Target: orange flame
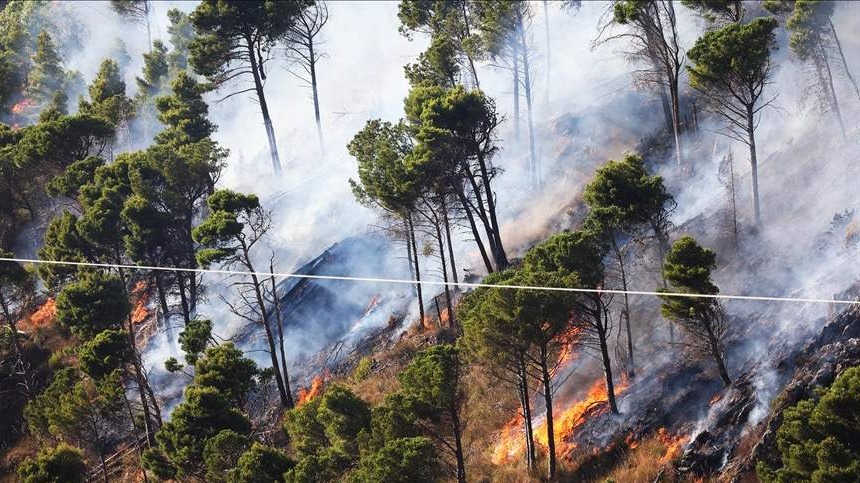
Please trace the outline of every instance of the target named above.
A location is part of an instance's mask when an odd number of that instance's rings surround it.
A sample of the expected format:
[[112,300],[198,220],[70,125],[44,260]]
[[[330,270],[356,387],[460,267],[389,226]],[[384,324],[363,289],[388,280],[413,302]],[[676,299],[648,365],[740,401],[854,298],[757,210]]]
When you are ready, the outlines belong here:
[[674,436],[668,433],[665,428],[660,428],[657,433],[657,438],[666,446],[666,450],[664,454],[660,459],[660,464],[667,464],[677,458],[681,453],[685,444],[688,442],[689,437],[684,435]]
[[625,438],[625,442],[629,449],[633,449],[637,448],[640,444],[640,443],[635,434],[635,433],[632,432],[628,434],[629,435]]
[[139,324],[146,320],[146,318],[150,315],[150,311],[147,307],[150,299],[150,293],[147,289],[147,285],[146,281],[140,280],[132,290],[132,294],[137,294],[138,298],[131,315],[131,320],[133,324]]
[[299,407],[322,394],[325,379],[329,377],[329,371],[327,370],[321,375],[315,376],[312,381],[310,387],[299,390],[297,397],[295,406]]
[[49,298],[40,307],[28,316],[18,322],[16,326],[21,330],[31,330],[40,327],[46,326],[54,322],[56,314],[56,304],[54,298]]
[[[608,398],[605,381],[599,379],[588,389],[584,398],[575,402],[559,414],[555,414],[553,420],[554,426],[553,431],[557,454],[563,454],[569,452],[576,447],[575,443],[565,441],[564,436],[571,433],[584,422],[588,416],[592,414],[590,410],[597,405],[605,404]],[[499,465],[510,462],[525,450],[525,442],[522,417],[518,415],[509,422],[502,430],[499,441],[493,451],[492,460],[494,464]],[[535,441],[546,449],[548,445],[546,419],[534,427],[534,433]],[[615,386],[616,396],[622,393],[627,387],[627,383],[621,382]],[[609,407],[602,406],[595,415],[606,411]]]
[[24,112],[24,110],[31,106],[32,102],[28,99],[24,98],[24,99],[17,103],[12,107],[12,113],[18,115]]

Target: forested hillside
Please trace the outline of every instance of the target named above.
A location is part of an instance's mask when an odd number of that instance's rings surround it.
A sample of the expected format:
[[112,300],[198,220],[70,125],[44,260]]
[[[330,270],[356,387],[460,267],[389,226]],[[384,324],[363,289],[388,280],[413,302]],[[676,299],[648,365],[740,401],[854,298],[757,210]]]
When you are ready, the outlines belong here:
[[0,481],[48,482],[569,482],[858,482],[860,471],[860,4],[824,0],[422,0],[339,2],[321,0],[83,1],[0,1]]

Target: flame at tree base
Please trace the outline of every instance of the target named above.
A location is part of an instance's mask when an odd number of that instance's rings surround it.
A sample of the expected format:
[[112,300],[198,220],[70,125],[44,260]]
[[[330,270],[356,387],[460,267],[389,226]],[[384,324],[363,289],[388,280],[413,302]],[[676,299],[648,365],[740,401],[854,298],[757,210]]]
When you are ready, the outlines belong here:
[[[571,441],[566,441],[565,437],[569,435],[585,422],[587,418],[605,413],[608,409],[608,397],[605,381],[599,380],[590,386],[584,397],[570,405],[560,413],[556,413],[553,419],[554,426],[553,431],[557,455],[562,455],[571,451],[576,448],[576,444]],[[509,463],[524,453],[526,444],[524,424],[522,415],[517,415],[501,431],[498,442],[493,450],[491,459],[494,464],[499,465]],[[547,424],[544,417],[541,422],[533,426],[535,442],[545,449],[548,447]],[[627,383],[623,382],[616,385],[615,390],[616,397],[622,393],[627,387]]]

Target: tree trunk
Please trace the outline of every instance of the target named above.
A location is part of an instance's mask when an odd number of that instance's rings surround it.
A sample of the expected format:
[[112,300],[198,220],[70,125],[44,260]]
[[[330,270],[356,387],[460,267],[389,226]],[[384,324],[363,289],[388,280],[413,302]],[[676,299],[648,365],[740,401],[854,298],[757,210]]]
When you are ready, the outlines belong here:
[[310,61],[309,66],[311,84],[315,118],[316,127],[319,145],[321,152],[324,152],[323,134],[322,130],[318,94],[318,86],[316,74],[316,60],[314,56],[314,46],[313,35],[308,35],[308,48]]
[[465,459],[462,445],[461,424],[459,417],[459,411],[455,408],[451,410],[452,422],[452,429],[454,434],[455,444],[455,456],[457,463],[457,479],[458,483],[466,483]]
[[[454,318],[452,301],[450,293],[450,288],[448,284],[447,266],[444,245],[443,236],[438,219],[433,222],[433,224],[436,232],[443,279],[444,285],[444,290],[446,306],[448,313],[449,326],[454,327]],[[440,327],[443,322],[440,317]]]
[[747,131],[749,138],[750,159],[754,212],[754,224],[759,227],[761,220],[760,203],[758,183],[758,176],[756,148],[754,133],[755,128],[754,121],[753,105],[751,104],[746,106],[747,112]]
[[625,321],[629,362],[628,372],[627,373],[630,378],[635,378],[635,366],[633,348],[633,342],[630,319],[629,301],[629,297],[627,293],[627,287],[626,274],[623,255],[621,252],[614,234],[612,235],[612,244],[615,255],[618,262],[621,274],[622,288],[624,292],[624,306],[623,313]]
[[514,137],[516,141],[520,141],[520,126],[519,87],[520,83],[519,78],[519,55],[517,42],[511,42],[512,55],[513,93],[513,110],[514,132]]
[[728,374],[720,348],[718,341],[712,329],[711,323],[707,322],[707,329],[708,339],[712,354],[716,362],[719,374],[725,386],[728,387],[731,385],[731,380]]
[[270,263],[272,294],[278,329],[278,340],[281,364],[282,366],[282,374],[287,400],[287,408],[294,408],[294,401],[291,393],[291,389],[289,379],[289,373],[285,355],[285,350],[284,329],[280,303],[280,299],[277,293],[273,267],[274,266]]
[[143,2],[144,4],[144,11],[145,21],[147,29],[148,41],[149,50],[152,51],[153,45],[152,35],[151,30],[151,25],[149,13],[149,6],[150,2],[147,0]]
[[540,364],[541,376],[541,380],[543,387],[543,393],[546,410],[546,423],[548,459],[548,477],[551,481],[555,477],[557,461],[556,460],[556,452],[554,436],[553,406],[552,395],[551,379],[548,367],[548,359],[547,348],[545,345],[540,348],[541,354]]
[[171,331],[169,323],[170,314],[170,310],[167,302],[165,289],[163,279],[163,275],[160,270],[155,270],[154,277],[161,310],[163,314],[162,321],[167,328],[169,335]]
[[248,56],[254,80],[255,88],[261,111],[268,140],[273,168],[274,174],[279,174],[282,170],[274,132],[265,97],[261,77],[260,66],[253,47],[253,43],[251,39],[246,39],[248,52]]
[[408,215],[406,219],[408,226],[408,244],[411,245],[411,252],[414,259],[410,258],[410,265],[414,262],[415,284],[419,307],[419,314],[422,326],[425,318],[425,309],[423,299],[423,292],[421,283],[420,268],[416,241],[415,238],[414,228],[411,215]]
[[541,182],[541,172],[536,153],[534,129],[533,123],[532,94],[528,51],[524,35],[525,28],[522,19],[521,10],[516,8],[519,30],[519,37],[521,45],[521,52],[523,67],[523,72],[524,88],[528,112],[527,113],[527,124],[529,139],[530,168],[531,180],[533,186],[540,186]]
[[444,227],[445,227],[445,234],[451,269],[453,283],[455,283],[455,292],[459,287],[456,286],[459,283],[452,244],[451,232],[450,227],[447,204],[443,195],[441,198],[441,204]]
[[9,328],[11,337],[16,354],[18,358],[22,357],[22,350],[19,339],[19,335],[16,326],[16,322],[11,314],[8,303],[0,292],[0,308],[2,308],[3,314]]
[[852,75],[845,56],[843,50],[842,45],[837,33],[834,25],[831,18],[828,18],[829,24],[839,53],[841,58],[842,64],[848,78],[852,85],[859,100],[860,100],[860,90],[857,83]]
[[669,85],[671,101],[672,117],[672,123],[676,155],[676,161],[679,166],[683,164],[680,136],[680,115],[678,85],[678,79],[676,77],[670,79]]
[[828,91],[831,99],[831,103],[840,126],[843,142],[847,142],[847,136],[845,127],[834,86],[832,73],[826,51],[823,46],[820,46],[821,60],[826,74],[828,86]]
[[497,218],[495,206],[494,195],[492,191],[488,171],[484,157],[479,150],[477,157],[484,186],[486,190],[487,204],[487,209],[490,219],[493,234],[495,238],[494,243],[496,250],[495,256],[497,269],[501,270],[507,267],[509,263],[503,246],[500,231],[500,227]]
[[475,220],[467,199],[461,188],[457,189],[454,189],[466,215],[476,244],[478,248],[488,273],[493,273],[493,267],[481,237]]
[[[469,66],[469,70],[472,75],[474,83],[476,89],[480,90],[480,84],[474,60],[471,54],[467,52],[465,53]],[[462,0],[460,3],[463,17],[463,24],[466,30],[465,31],[466,37],[471,37],[470,26],[469,28],[470,22],[466,8],[467,2]],[[461,41],[462,46],[462,38]]]
[[183,317],[185,325],[186,326],[189,324],[191,319],[190,314],[190,310],[188,300],[186,296],[185,290],[185,282],[184,278],[185,276],[183,272],[178,270],[173,272],[177,278],[178,285]]
[[551,61],[551,45],[550,36],[549,11],[548,0],[543,0],[546,43],[546,62],[547,66],[546,73],[547,78],[546,81],[546,96],[547,104],[549,104],[550,94],[550,83]]
[[98,451],[101,464],[102,472],[103,479],[104,483],[109,483],[109,479],[108,477],[106,461],[103,447],[99,447]]
[[611,361],[608,348],[605,322],[601,316],[602,305],[602,301],[597,300],[598,305],[595,311],[597,331],[605,377],[608,402],[610,407],[610,411],[614,414],[619,414],[614,391],[614,385],[611,367]]
[[[282,406],[289,407],[289,402],[279,364],[274,339],[268,319],[268,315],[260,288],[260,283],[256,275],[251,274],[252,282],[254,287],[255,295],[261,314],[272,363],[273,370],[277,385]],[[247,267],[249,271],[254,272],[254,268],[250,264],[246,250],[245,257],[248,262]]]
[[534,470],[536,463],[536,455],[532,422],[531,418],[530,397],[528,383],[528,378],[525,361],[522,355],[520,355],[518,372],[519,378],[519,388],[525,429],[526,445],[526,451],[527,469]]

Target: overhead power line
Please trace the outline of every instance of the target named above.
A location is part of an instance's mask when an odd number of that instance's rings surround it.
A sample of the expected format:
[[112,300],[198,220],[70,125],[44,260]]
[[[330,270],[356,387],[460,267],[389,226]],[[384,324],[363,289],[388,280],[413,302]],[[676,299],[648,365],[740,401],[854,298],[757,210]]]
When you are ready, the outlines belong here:
[[597,289],[562,287],[452,282],[387,278],[291,273],[282,273],[258,272],[238,270],[191,268],[151,266],[139,265],[49,260],[29,259],[9,257],[0,257],[0,261],[24,263],[138,270],[219,274],[229,276],[249,276],[254,275],[262,277],[290,278],[316,280],[327,280],[410,285],[418,284],[430,286],[443,286],[467,288],[498,288],[522,290],[537,290],[582,293],[616,294],[720,299],[804,303],[819,303],[860,306],[860,300],[846,300],[822,298],[764,296],[747,295],[713,294],[606,289]]

